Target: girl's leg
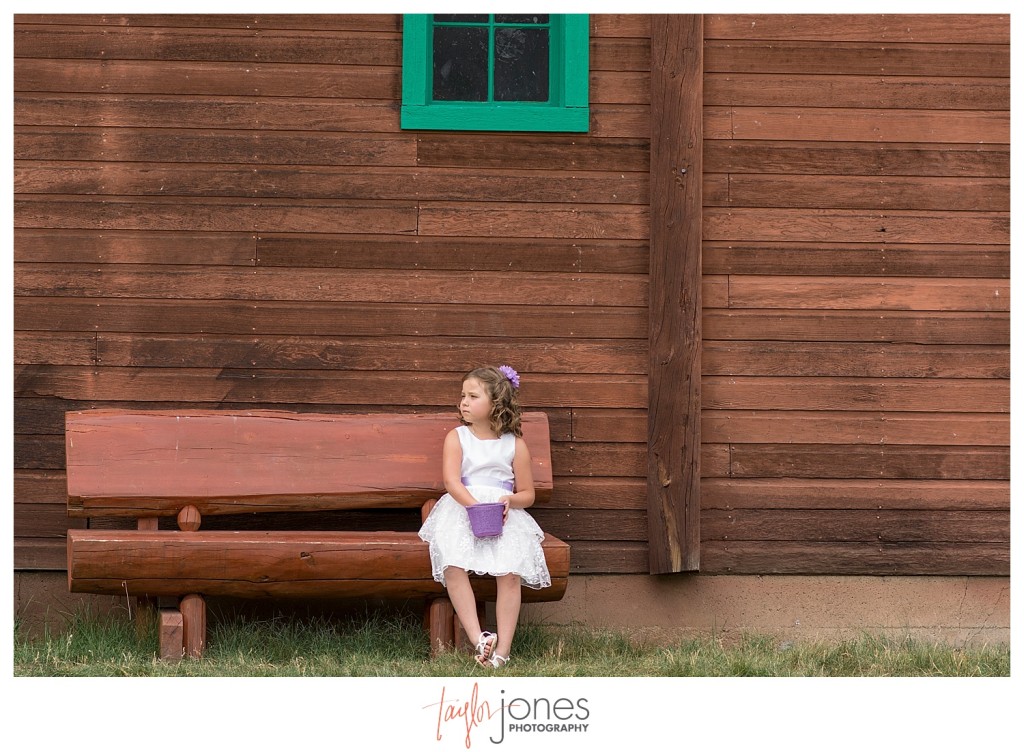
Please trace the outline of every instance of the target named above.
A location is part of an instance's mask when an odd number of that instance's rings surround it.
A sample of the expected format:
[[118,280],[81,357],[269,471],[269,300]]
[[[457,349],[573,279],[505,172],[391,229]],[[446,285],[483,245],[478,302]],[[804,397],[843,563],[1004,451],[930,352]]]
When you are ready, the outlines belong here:
[[479,640],[481,632],[475,596],[468,575],[464,569],[450,566],[445,569],[445,579],[448,595],[463,627],[472,643],[476,644]]
[[513,638],[516,630],[521,604],[521,579],[519,575],[513,574],[496,577],[497,583],[496,614],[498,641],[493,652],[506,658],[509,656]]

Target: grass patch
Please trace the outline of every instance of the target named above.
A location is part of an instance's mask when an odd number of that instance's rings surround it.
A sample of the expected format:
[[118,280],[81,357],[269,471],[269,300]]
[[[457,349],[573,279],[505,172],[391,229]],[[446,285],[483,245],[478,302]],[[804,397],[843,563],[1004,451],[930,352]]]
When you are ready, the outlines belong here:
[[[481,676],[482,672],[467,653],[450,653],[430,661],[428,643],[420,619],[412,615],[368,615],[335,619],[286,616],[259,618],[226,615],[210,623],[207,650],[202,660],[157,661],[158,641],[155,621],[140,629],[125,617],[80,614],[60,633],[29,639],[15,624],[14,676],[206,676],[239,677],[282,676],[377,677]],[[1010,647],[1004,644],[964,648],[903,637],[863,634],[854,639],[829,642],[780,641],[770,636],[751,634],[727,641],[711,635],[662,645],[633,639],[624,633],[575,625],[560,628],[526,623],[517,630],[512,660],[502,673],[511,676],[573,676],[577,677],[860,676],[1010,676]]]

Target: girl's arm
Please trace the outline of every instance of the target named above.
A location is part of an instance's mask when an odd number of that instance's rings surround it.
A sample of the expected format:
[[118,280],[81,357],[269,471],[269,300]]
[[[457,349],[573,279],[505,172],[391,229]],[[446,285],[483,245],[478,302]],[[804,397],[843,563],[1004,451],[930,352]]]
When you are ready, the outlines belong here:
[[446,436],[443,447],[442,460],[442,466],[443,480],[447,491],[456,501],[464,506],[476,505],[477,501],[470,493],[461,480],[462,450],[457,431],[453,429]]
[[532,473],[531,457],[525,441],[520,437],[516,437],[515,452],[513,460],[513,471],[515,478],[515,493],[501,498],[500,500],[506,503],[507,507],[518,508],[526,508],[532,506],[535,500],[535,491]]

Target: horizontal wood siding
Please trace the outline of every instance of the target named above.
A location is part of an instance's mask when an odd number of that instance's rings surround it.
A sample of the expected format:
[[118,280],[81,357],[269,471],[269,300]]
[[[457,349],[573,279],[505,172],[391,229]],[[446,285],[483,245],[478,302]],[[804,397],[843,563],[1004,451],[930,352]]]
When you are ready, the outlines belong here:
[[[397,15],[16,15],[14,29],[15,139],[15,567],[63,570],[66,528],[85,524],[65,517],[63,412],[94,407],[258,407],[316,411],[454,412],[461,372],[481,363],[511,362],[523,375],[523,403],[548,413],[553,431],[555,490],[552,501],[534,510],[542,527],[573,545],[573,572],[646,572],[646,409],[650,22],[645,16],[592,16],[590,134],[485,134],[400,131],[401,17]],[[284,519],[285,526],[374,526],[374,518],[354,513],[349,518]],[[707,298],[726,303],[724,277],[708,279]],[[411,513],[387,524],[415,530],[419,516]],[[708,446],[710,468],[724,461],[723,447]]]
[[723,453],[720,470],[702,482],[702,571],[709,573],[940,574],[1009,574],[1009,20],[1007,16],[779,15],[709,15],[705,20],[705,126],[704,275],[725,286],[725,304],[705,304],[702,415],[704,449]]

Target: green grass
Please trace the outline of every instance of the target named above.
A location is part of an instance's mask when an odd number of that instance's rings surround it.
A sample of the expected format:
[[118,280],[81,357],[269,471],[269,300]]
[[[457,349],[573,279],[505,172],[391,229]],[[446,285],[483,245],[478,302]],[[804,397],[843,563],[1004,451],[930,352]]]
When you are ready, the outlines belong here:
[[[339,618],[280,616],[268,618],[224,616],[210,622],[207,651],[201,660],[159,661],[155,622],[140,630],[124,616],[75,615],[65,631],[31,639],[15,624],[14,676],[215,676],[238,677],[283,676],[486,676],[467,653],[451,653],[429,660],[427,639],[419,619],[411,615],[373,616]],[[770,636],[749,634],[727,640],[712,635],[665,644],[633,639],[622,633],[577,625],[560,627],[524,624],[516,634],[512,660],[502,673],[511,676],[633,677],[806,676],[1010,676],[1009,645],[958,648],[909,638],[863,634],[855,639],[829,642],[780,641]]]

